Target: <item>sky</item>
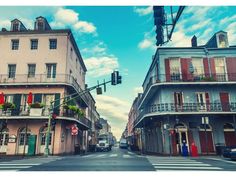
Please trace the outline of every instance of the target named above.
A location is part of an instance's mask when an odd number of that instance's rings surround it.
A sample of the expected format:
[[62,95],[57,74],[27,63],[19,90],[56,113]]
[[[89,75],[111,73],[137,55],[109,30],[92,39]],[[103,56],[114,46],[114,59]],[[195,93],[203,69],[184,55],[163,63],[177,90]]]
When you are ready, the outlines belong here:
[[[104,80],[110,80],[110,75],[114,70],[118,70],[122,76],[122,84],[114,86],[107,84],[107,91],[100,95],[96,95],[95,91],[91,92],[95,99],[96,103],[97,109],[101,117],[107,119],[111,126],[113,134],[119,139],[126,126],[128,119],[128,115],[133,101],[139,92],[142,92],[142,84],[150,65],[156,49],[155,42],[155,27],[153,21],[153,12],[151,6],[140,6],[136,7],[132,6],[45,6],[34,7],[29,6],[13,7],[6,7],[0,6],[0,28],[4,27],[9,29],[11,20],[17,18],[22,21],[26,28],[33,29],[35,18],[42,15],[46,18],[53,29],[59,29],[70,28],[75,38],[83,59],[88,70],[86,74],[86,83],[90,86],[94,86],[99,80],[100,84]],[[172,40],[164,46],[179,47],[190,47],[190,42],[193,35],[197,36],[199,45],[205,44],[215,32],[222,30],[227,31],[230,45],[236,45],[236,6],[217,6],[213,7],[207,6],[187,6],[184,10],[173,33]],[[169,6],[164,9],[169,13]]]

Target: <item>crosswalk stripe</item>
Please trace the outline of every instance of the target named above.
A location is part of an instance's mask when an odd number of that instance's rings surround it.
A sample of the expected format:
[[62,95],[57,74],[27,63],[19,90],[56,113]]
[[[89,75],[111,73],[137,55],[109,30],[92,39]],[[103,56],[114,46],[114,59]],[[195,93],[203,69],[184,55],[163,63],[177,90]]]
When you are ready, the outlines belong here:
[[119,155],[117,154],[112,154],[108,157],[117,157]]
[[104,157],[106,155],[104,154],[100,154],[102,155],[98,155],[97,157]]
[[173,169],[187,169],[198,170],[196,169],[203,170],[220,170],[223,168],[217,167],[213,167],[211,166],[207,167],[203,166],[205,167],[200,166],[198,167],[194,166],[190,167],[188,166],[184,167],[178,166],[169,167],[167,166],[163,166],[159,167],[158,165],[158,167],[154,166],[154,168],[158,170],[159,169],[170,169],[168,170]]
[[182,164],[180,165],[187,164],[205,164],[202,162],[174,162],[176,161],[170,162],[166,162],[160,161],[160,163],[167,164],[171,163],[176,164]]
[[126,154],[123,155],[124,158],[127,158],[132,157],[130,155]]
[[0,166],[9,166],[7,165],[16,166],[26,166],[24,165],[28,166],[31,165],[29,166],[39,165],[41,164],[22,164],[18,163],[20,164],[14,163],[16,164],[8,163],[0,163]]
[[155,166],[183,166],[181,165],[186,166],[212,166],[209,164],[201,164],[195,163],[197,164],[193,163],[195,164],[191,163],[193,164],[174,164],[168,163],[170,164],[161,163],[159,164],[152,164]]
[[9,169],[7,168],[12,169],[14,168],[15,169],[28,168],[33,167],[31,166],[23,166],[19,167],[11,166],[4,167],[6,166],[2,166],[1,168],[0,166],[0,169]]

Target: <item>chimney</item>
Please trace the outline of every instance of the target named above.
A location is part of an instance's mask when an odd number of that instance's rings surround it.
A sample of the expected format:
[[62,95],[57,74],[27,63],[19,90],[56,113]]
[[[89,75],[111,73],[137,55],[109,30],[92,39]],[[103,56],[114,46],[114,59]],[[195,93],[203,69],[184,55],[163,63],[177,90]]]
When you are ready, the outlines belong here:
[[2,32],[6,32],[8,30],[6,28],[2,28]]
[[197,47],[197,37],[194,35],[191,40],[191,43],[192,47]]

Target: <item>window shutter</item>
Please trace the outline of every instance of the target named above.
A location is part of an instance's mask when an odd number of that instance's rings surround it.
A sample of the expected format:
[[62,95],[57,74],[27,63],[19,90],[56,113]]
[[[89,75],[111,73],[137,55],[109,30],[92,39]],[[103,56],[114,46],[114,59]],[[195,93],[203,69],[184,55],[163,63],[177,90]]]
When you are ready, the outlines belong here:
[[15,104],[15,108],[12,112],[13,115],[19,115],[20,111],[20,108],[21,104],[20,106],[21,102],[21,94],[15,94],[13,98],[13,103]]
[[226,63],[228,76],[228,80],[231,81],[236,81],[236,74],[235,70],[236,66],[236,58],[226,58]]
[[209,93],[207,91],[205,94],[206,104],[208,112],[210,109],[210,104]]
[[55,98],[54,107],[57,107],[55,108],[54,109],[53,112],[57,115],[59,115],[60,111],[60,107],[58,107],[55,106],[59,106],[60,104],[60,99],[59,101],[60,97],[60,93],[56,93],[55,96]]
[[203,63],[204,69],[205,77],[209,77],[210,76],[209,72],[210,74],[209,70],[209,66],[208,59],[206,58],[203,59]]
[[165,68],[166,80],[168,83],[171,79],[170,78],[170,63],[169,59],[165,59]]
[[34,94],[34,103],[38,102],[41,103],[42,101],[42,94]]
[[215,62],[214,58],[211,58],[210,60],[211,72],[214,79],[216,79],[216,73]]

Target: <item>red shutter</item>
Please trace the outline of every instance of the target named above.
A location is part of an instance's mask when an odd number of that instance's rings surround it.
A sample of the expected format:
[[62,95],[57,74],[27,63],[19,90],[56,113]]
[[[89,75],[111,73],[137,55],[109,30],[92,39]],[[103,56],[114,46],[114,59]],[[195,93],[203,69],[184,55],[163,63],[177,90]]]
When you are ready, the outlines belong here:
[[172,146],[172,151],[173,155],[177,155],[177,150],[176,137],[176,133],[175,130],[173,134],[171,134]]
[[226,63],[228,76],[228,80],[231,81],[236,81],[236,58],[226,58]]
[[187,58],[183,58],[180,60],[181,66],[182,80],[185,81],[186,81],[190,80],[191,76],[190,72],[189,71],[189,64],[191,61],[192,60]]
[[188,144],[189,142],[188,146],[191,147],[191,145],[194,141],[193,134],[191,130],[188,130]]
[[203,63],[204,69],[205,77],[209,77],[210,76],[209,72],[209,68],[208,59],[206,58],[203,59]]
[[211,70],[212,76],[215,80],[216,78],[216,74],[215,63],[214,58],[211,58],[210,61]]
[[211,110],[210,109],[210,102],[209,95],[206,91],[205,95],[206,101],[207,111]]
[[229,102],[229,94],[226,92],[221,92],[220,94],[220,98],[222,106],[222,110],[225,111],[230,111]]
[[165,59],[165,68],[166,80],[168,83],[171,79],[170,78],[170,60],[169,59]]

